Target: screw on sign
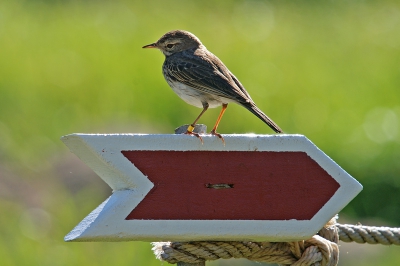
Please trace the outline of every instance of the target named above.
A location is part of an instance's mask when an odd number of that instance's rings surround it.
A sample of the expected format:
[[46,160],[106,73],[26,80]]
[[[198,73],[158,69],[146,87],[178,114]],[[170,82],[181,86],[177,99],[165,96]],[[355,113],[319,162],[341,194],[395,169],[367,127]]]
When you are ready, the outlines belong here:
[[73,134],[62,137],[62,141],[83,161],[97,173],[114,190],[113,194],[91,213],[65,237],[65,241],[113,241],[130,240],[153,241],[190,241],[203,240],[226,241],[295,241],[311,237],[356,196],[363,189],[361,185],[303,135],[224,135],[226,146],[214,137],[205,135],[203,145],[195,138],[189,136],[175,135],[113,134],[109,135]]

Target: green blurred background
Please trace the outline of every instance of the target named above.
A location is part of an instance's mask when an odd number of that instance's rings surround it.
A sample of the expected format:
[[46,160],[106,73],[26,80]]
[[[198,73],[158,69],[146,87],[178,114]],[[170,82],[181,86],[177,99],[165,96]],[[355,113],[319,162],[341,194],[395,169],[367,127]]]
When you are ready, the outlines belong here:
[[[43,1],[1,0],[0,6],[0,265],[168,265],[155,259],[149,243],[137,242],[107,243],[63,243],[63,237],[111,193],[106,184],[68,150],[58,138],[69,133],[173,133],[174,128],[193,121],[200,111],[179,99],[166,84],[161,73],[163,54],[154,50],[142,50],[141,46],[155,41],[164,33],[173,29],[185,29],[197,35],[208,48],[221,59],[242,82],[260,108],[288,133],[302,133],[364,185],[364,190],[341,212],[339,222],[400,226],[400,1],[395,1],[108,1]],[[400,248],[341,243],[341,265],[398,265],[400,261]],[[220,133],[273,133],[264,123],[240,106],[231,103],[219,127]],[[212,127],[220,110],[211,108],[199,121]],[[224,261],[220,260],[206,265],[253,265],[245,261]]]

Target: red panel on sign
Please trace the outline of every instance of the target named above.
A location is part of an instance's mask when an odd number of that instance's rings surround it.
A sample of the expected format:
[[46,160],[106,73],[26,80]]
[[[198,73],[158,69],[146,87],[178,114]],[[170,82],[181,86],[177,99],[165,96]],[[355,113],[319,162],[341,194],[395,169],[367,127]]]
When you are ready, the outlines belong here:
[[149,220],[288,220],[292,219],[301,220],[310,220],[334,194],[340,186],[332,177],[304,152],[269,152],[247,151],[122,151],[123,155],[135,165],[154,184],[153,188],[125,219],[130,220],[140,219]]

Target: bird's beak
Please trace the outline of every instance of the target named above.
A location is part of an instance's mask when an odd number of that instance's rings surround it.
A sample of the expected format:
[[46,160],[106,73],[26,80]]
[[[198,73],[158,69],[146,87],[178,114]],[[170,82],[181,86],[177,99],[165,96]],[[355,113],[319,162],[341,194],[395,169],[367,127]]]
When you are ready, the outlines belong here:
[[153,44],[149,44],[142,47],[143,48],[157,48],[156,43],[151,43]]

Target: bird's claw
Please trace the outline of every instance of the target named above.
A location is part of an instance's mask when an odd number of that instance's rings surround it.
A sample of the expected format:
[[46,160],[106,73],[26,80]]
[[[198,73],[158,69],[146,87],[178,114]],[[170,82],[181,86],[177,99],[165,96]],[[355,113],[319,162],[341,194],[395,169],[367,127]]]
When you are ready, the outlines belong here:
[[197,133],[187,130],[184,134],[191,135],[193,135],[200,139],[201,143],[204,144],[202,137]]
[[210,134],[216,136],[220,139],[221,139],[222,142],[225,147],[225,141],[221,134],[218,133],[214,130],[213,130],[209,133],[212,133]]

